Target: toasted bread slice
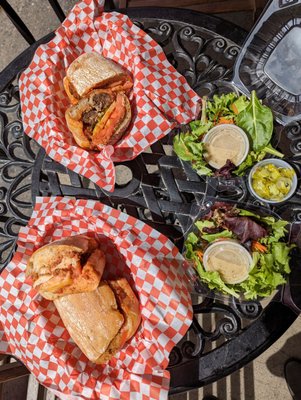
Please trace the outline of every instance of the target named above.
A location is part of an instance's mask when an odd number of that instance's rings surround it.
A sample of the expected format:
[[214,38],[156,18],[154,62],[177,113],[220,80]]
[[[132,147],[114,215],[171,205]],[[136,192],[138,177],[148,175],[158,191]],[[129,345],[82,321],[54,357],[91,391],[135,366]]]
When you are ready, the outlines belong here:
[[71,63],[67,70],[66,77],[64,81],[64,86],[67,94],[72,104],[73,104],[92,90],[96,88],[104,88],[115,82],[119,83],[128,80],[128,74],[121,66],[112,61],[95,52],[82,54]]
[[72,338],[89,360],[97,363],[102,354],[106,352],[111,342],[118,333],[124,322],[124,317],[120,311],[113,291],[107,283],[101,282],[99,287],[92,292],[69,295],[56,299],[54,303],[60,315],[67,330]]

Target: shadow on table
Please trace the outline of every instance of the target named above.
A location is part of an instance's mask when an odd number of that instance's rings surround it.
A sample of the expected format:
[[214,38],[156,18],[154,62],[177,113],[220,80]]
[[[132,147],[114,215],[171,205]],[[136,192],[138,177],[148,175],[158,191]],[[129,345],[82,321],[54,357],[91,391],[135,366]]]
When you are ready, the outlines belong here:
[[289,338],[281,348],[275,353],[270,357],[268,359],[266,363],[268,370],[274,375],[279,377],[283,377],[283,370],[284,364],[287,359],[291,357],[301,358],[301,332],[300,332]]
[[[197,390],[193,390],[187,393],[170,396],[170,400],[202,400],[203,397],[213,395],[218,397],[218,400],[255,400],[254,364],[250,363],[240,370],[239,370],[227,377]],[[279,377],[283,377],[283,368],[286,360],[291,357],[301,358],[301,332],[299,332],[287,339],[287,340],[281,348],[267,359],[266,364],[267,368],[272,375]],[[214,321],[208,321],[208,317],[203,320],[203,327],[206,329],[210,329],[210,325]],[[217,340],[216,346],[220,345]]]
[[[208,385],[201,389],[192,391],[187,394],[179,395],[176,397],[171,397],[171,400],[202,400],[204,396],[213,395],[218,396],[218,400],[242,400],[255,400],[254,366],[251,362],[242,369],[223,379],[211,385]],[[293,336],[289,337],[285,343],[280,349],[267,359],[266,365],[270,373],[278,377],[283,377],[283,368],[286,360],[291,357],[301,358],[301,331]]]
[[[177,394],[169,396],[169,400],[201,400],[205,397],[211,395],[215,396],[220,400],[255,400],[254,366],[254,363],[248,363],[245,367],[222,379],[212,384],[206,385],[205,387],[187,392],[188,393]],[[208,312],[208,314],[199,315],[201,325],[204,330],[210,332],[216,324],[217,320],[217,316]],[[216,347],[219,347],[225,340],[220,338],[215,343],[207,343],[205,348],[206,352],[211,350]]]
[[170,396],[168,400],[202,400],[204,397],[212,395],[217,396],[218,400],[242,400],[240,399],[249,400],[255,400],[254,370],[253,363],[250,363],[242,369],[236,372],[225,378],[220,380],[213,384],[208,385],[200,389],[193,390],[187,393],[178,394]]

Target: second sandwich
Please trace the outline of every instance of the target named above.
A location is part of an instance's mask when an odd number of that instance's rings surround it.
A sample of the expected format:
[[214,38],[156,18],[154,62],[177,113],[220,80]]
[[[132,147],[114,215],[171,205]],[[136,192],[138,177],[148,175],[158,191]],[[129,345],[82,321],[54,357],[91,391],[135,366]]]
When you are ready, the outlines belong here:
[[141,320],[140,306],[139,301],[125,277],[107,280],[101,280],[105,265],[105,256],[96,240],[85,235],[77,235],[48,244],[35,251],[30,258],[26,270],[26,275],[32,279],[33,285],[43,297],[53,301],[70,336],[90,361],[97,363],[105,363],[130,340],[139,327]]

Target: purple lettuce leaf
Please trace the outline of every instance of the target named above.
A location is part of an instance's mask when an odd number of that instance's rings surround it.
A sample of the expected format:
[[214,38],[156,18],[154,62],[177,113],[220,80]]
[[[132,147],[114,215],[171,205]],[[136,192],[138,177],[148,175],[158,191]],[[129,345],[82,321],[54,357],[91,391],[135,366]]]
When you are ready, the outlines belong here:
[[268,235],[267,230],[249,217],[229,216],[225,214],[223,223],[225,227],[234,233],[243,244],[249,240],[257,240]]

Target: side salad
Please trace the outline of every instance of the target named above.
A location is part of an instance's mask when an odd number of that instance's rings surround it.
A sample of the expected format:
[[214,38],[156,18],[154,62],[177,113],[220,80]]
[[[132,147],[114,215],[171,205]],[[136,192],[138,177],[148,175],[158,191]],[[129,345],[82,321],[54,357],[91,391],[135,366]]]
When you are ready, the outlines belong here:
[[178,157],[185,161],[190,161],[193,167],[199,175],[213,175],[214,173],[204,158],[204,154],[206,151],[206,146],[203,140],[204,135],[213,127],[220,124],[234,124],[240,127],[248,136],[250,144],[250,150],[245,160],[237,167],[229,160],[220,170],[215,171],[215,175],[220,176],[225,176],[233,174],[239,176],[243,175],[245,171],[255,163],[261,160],[268,154],[283,158],[283,154],[274,149],[270,143],[273,132],[273,115],[271,109],[263,105],[256,95],[256,91],[252,91],[250,99],[243,95],[239,95],[232,93],[220,95],[214,95],[212,102],[203,97],[202,101],[202,112],[200,120],[196,120],[191,122],[185,131],[175,136],[173,142],[173,148]]
[[[201,279],[209,288],[238,298],[241,294],[247,300],[269,296],[280,285],[286,283],[290,270],[289,262],[290,258],[289,254],[294,245],[283,242],[286,232],[287,221],[277,220],[272,216],[261,216],[247,210],[238,208],[234,205],[222,202],[216,202],[202,219],[196,222],[197,233],[190,232],[185,243],[186,250],[185,257],[192,262]],[[249,251],[252,257],[252,264],[247,279],[240,283],[230,284],[224,282],[221,274],[217,271],[206,271],[203,262],[203,255],[208,245],[217,240],[226,238],[234,239]]]

